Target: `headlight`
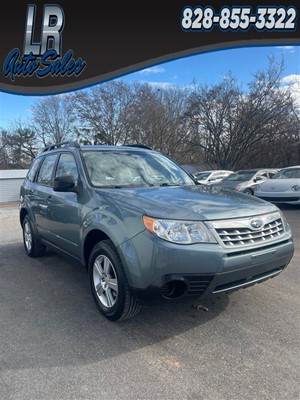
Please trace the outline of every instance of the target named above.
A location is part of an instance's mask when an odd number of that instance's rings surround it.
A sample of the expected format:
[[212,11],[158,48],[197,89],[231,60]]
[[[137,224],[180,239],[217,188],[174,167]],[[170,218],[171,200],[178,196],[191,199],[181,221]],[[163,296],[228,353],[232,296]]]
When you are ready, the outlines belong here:
[[291,231],[291,228],[288,222],[287,221],[286,216],[285,218],[284,214],[280,211],[279,210],[281,218],[283,223],[284,231],[287,232]]
[[300,185],[295,185],[291,187],[291,190],[294,191],[300,191]]
[[143,219],[144,224],[147,230],[161,238],[168,241],[175,243],[182,244],[205,243],[217,243],[215,238],[203,222],[197,221],[183,221],[173,220],[157,219],[144,216]]

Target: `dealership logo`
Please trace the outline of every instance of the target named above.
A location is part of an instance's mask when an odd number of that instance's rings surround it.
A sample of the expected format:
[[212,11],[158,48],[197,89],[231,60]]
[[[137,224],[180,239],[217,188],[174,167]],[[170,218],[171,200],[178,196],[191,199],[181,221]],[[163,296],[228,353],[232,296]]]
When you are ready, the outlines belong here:
[[36,75],[37,77],[42,78],[49,76],[77,76],[82,73],[87,63],[80,58],[76,60],[73,57],[73,50],[68,50],[64,55],[62,52],[62,34],[65,22],[65,16],[62,8],[57,5],[45,5],[44,10],[40,38],[39,42],[34,40],[35,32],[36,5],[28,5],[25,29],[24,44],[23,55],[18,48],[12,49],[6,58],[3,66],[4,76],[9,76],[12,81],[17,77],[24,77]]
[[260,219],[255,219],[251,221],[250,225],[252,229],[257,230],[261,228],[262,228],[263,224],[263,221]]

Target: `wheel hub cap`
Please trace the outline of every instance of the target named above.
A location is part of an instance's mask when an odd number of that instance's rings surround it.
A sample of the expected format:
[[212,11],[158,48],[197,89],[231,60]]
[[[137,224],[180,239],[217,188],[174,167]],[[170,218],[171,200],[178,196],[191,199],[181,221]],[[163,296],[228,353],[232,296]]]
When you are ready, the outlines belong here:
[[104,307],[110,308],[114,306],[117,300],[118,292],[118,287],[117,276],[113,265],[109,258],[104,255],[99,255],[95,260],[93,267],[93,281],[96,293],[99,300]]
[[30,226],[28,222],[25,223],[24,232],[24,240],[27,251],[30,252],[32,247],[32,237],[31,230]]

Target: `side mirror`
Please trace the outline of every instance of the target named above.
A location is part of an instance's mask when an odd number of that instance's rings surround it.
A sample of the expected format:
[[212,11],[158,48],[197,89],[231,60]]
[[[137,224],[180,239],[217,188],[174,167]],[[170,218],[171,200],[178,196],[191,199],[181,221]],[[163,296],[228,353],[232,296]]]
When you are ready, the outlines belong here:
[[255,178],[254,177],[254,182],[261,181],[264,179],[260,176],[259,176]]
[[53,190],[57,192],[77,192],[77,190],[73,176],[69,175],[63,175],[65,176],[61,176],[54,178],[53,185]]

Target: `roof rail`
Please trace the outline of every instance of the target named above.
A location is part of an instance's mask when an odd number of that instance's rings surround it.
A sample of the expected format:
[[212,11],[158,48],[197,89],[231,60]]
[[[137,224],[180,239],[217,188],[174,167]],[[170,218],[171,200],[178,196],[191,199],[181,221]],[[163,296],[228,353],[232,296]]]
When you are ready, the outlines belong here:
[[142,144],[128,144],[123,146],[131,147],[144,148],[142,149],[154,150],[150,147]]
[[62,142],[56,143],[54,144],[44,148],[42,151],[43,152],[49,151],[57,148],[64,147],[73,147],[80,148],[80,146],[77,142],[73,141],[64,141],[66,142]]

